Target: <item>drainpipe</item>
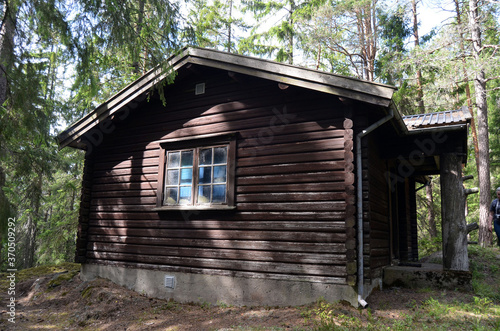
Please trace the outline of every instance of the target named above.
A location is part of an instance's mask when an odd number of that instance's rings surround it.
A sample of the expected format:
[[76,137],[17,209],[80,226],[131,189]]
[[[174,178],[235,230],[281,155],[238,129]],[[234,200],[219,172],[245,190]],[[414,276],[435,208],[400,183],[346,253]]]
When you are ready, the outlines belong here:
[[369,304],[363,299],[364,287],[364,272],[363,235],[363,218],[362,175],[362,157],[361,142],[362,138],[390,120],[394,117],[394,112],[391,105],[389,108],[389,114],[376,122],[361,132],[356,137],[356,153],[357,187],[357,227],[358,249],[358,303],[363,309]]

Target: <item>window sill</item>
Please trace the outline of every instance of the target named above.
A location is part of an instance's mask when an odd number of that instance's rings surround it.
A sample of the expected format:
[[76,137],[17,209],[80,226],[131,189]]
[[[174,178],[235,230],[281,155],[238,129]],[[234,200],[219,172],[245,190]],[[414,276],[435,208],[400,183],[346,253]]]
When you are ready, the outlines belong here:
[[153,208],[153,211],[203,211],[222,210],[235,210],[237,206],[217,205],[211,205],[209,206],[164,206]]

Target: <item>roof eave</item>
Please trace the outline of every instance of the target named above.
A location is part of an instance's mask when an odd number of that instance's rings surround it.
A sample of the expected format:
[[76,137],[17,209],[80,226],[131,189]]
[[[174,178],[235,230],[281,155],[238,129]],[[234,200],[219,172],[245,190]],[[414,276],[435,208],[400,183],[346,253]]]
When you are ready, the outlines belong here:
[[67,146],[84,149],[84,143],[77,140],[94,127],[107,118],[125,107],[131,102],[138,98],[175,71],[189,63],[226,70],[314,90],[384,107],[389,107],[392,102],[392,96],[397,88],[390,86],[361,80],[275,62],[212,50],[190,47],[186,47],[178,54],[173,56],[166,61],[166,65],[159,66],[151,70],[116,94],[108,100],[86,115],[71,125],[57,137],[60,148]]

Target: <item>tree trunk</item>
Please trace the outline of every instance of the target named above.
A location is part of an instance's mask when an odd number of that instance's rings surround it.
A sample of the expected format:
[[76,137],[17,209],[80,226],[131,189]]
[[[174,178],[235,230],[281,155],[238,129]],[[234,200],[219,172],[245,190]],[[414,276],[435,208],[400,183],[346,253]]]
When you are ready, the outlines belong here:
[[228,45],[227,50],[230,54],[231,53],[232,47],[231,48],[232,30],[232,14],[233,4],[233,0],[230,0],[229,3],[229,13],[228,28]]
[[441,155],[440,159],[441,173],[440,175],[442,200],[442,224],[443,246],[443,269],[450,270],[469,271],[469,264],[467,248],[467,226],[464,213],[465,207],[465,196],[463,186],[461,170],[462,166],[461,157],[455,154],[448,153]]
[[38,173],[34,179],[34,183],[33,192],[31,196],[31,210],[28,215],[28,219],[25,227],[26,232],[24,248],[24,259],[23,268],[30,268],[35,266],[35,254],[37,247],[36,243],[38,231],[38,220],[40,216],[40,212],[42,192],[42,183],[43,185],[42,175]]
[[295,0],[290,0],[289,24],[288,45],[287,55],[288,57],[288,63],[292,65],[293,64],[293,60],[294,52],[293,53],[294,45],[294,13],[296,9],[296,7]]
[[[421,70],[417,68],[417,98],[419,110],[421,113],[425,113],[425,107],[423,99],[422,76]],[[413,27],[414,41],[415,47],[419,47],[418,21],[417,16],[417,7],[416,0],[412,0],[413,20]]]
[[462,24],[460,6],[458,0],[455,0],[455,6],[457,17],[457,22],[459,29],[460,40],[460,44],[462,63],[462,68],[464,77],[467,102],[467,104],[471,117],[471,129],[475,154],[476,166],[477,171],[479,171],[479,151],[477,133],[475,121],[475,117],[472,106],[471,94],[470,90],[469,81],[469,77],[466,68],[466,60],[465,49],[464,38],[462,30]]
[[[2,1],[2,5],[3,11],[1,19],[0,36],[0,107],[4,107],[7,99],[8,91],[8,75],[13,65],[14,59],[14,55],[13,51],[14,47],[14,37],[15,31],[17,10],[7,1]],[[3,244],[3,239],[6,238],[8,218],[11,216],[11,206],[3,189],[6,183],[6,174],[0,162],[0,248],[0,257]],[[0,133],[0,153],[5,154],[3,137]],[[2,132],[2,123],[0,123],[0,132]]]
[[[137,23],[135,28],[135,32],[138,39],[142,38],[142,34],[145,10],[145,4],[144,0],[139,0],[138,3],[138,12]],[[141,46],[138,45],[134,47],[134,52],[137,54],[134,54],[134,61],[132,65],[134,74],[139,74],[141,73],[140,62]],[[138,40],[136,41],[139,45],[140,44]],[[141,68],[144,69],[141,71],[145,71],[145,68]]]
[[483,247],[490,245],[492,238],[490,230],[491,226],[489,221],[490,187],[489,141],[487,109],[487,98],[485,73],[481,63],[481,50],[482,46],[480,24],[479,20],[477,0],[469,0],[469,21],[473,48],[472,51],[475,62],[480,66],[476,71],[474,81],[478,123],[478,136],[479,170],[478,168],[480,194],[479,201],[480,205],[479,232],[479,244]]
[[7,99],[8,83],[7,77],[8,73],[12,67],[14,59],[13,48],[14,50],[14,38],[16,22],[16,9],[12,7],[10,1],[3,1],[3,7],[4,11],[3,13],[0,31],[0,106],[2,106]]

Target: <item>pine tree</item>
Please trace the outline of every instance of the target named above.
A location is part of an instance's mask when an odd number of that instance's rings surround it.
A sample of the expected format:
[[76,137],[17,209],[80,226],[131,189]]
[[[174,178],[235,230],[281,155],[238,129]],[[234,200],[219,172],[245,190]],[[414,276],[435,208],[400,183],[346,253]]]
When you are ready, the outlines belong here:
[[[309,1],[289,0],[263,1],[264,0],[242,0],[244,12],[249,12],[253,13],[255,21],[259,23],[252,29],[250,37],[241,41],[239,49],[241,53],[270,56],[274,56],[276,61],[281,62],[294,63],[295,51],[303,35],[300,31],[299,21],[310,19],[317,8],[326,1],[320,0]],[[270,24],[269,28],[262,27]]]

